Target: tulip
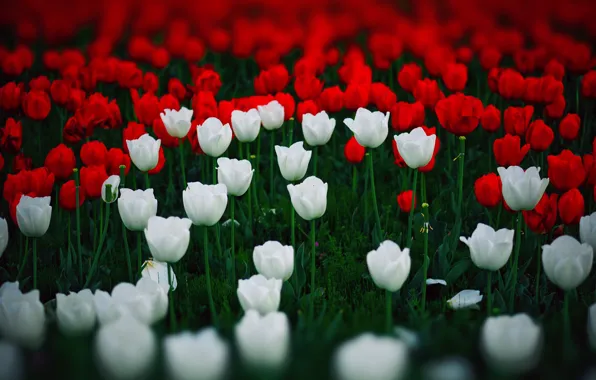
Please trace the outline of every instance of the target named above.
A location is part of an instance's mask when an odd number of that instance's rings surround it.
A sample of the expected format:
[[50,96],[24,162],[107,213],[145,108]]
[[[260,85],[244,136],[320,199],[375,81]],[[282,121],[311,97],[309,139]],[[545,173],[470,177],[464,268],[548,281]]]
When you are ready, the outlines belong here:
[[370,333],[364,333],[342,344],[337,350],[334,356],[334,367],[336,375],[339,380],[388,380],[386,379],[399,380],[405,378],[409,361],[408,348],[405,343],[393,337],[378,337]]
[[260,131],[261,123],[261,118],[258,110],[253,108],[246,112],[235,110],[231,112],[231,122],[234,133],[239,142],[248,143],[255,141]]
[[433,134],[428,137],[423,128],[419,127],[414,129],[409,133],[405,132],[395,136],[394,138],[401,156],[405,162],[410,168],[415,169],[426,166],[431,160],[433,156],[436,140],[436,135]]
[[267,279],[265,276],[259,274],[253,276],[246,280],[238,280],[237,294],[241,305],[244,311],[255,310],[264,315],[268,313],[277,311],[279,307],[281,294],[282,280],[274,278]]
[[[111,203],[115,202],[118,198],[118,191],[120,184],[120,175],[110,175],[104,182],[102,186],[101,195],[103,201],[107,203]],[[110,186],[108,190],[108,185]]]
[[52,205],[50,207],[51,197],[32,198],[34,197],[22,196],[16,208],[17,223],[20,230],[26,237],[35,238],[42,237],[47,231],[49,227],[51,219]]
[[159,159],[159,155],[161,144],[161,139],[156,140],[148,134],[144,134],[140,137],[133,140],[126,140],[127,148],[128,148],[131,160],[139,171],[146,173],[153,169],[157,166]]
[[223,124],[218,118],[210,117],[204,121],[202,125],[197,125],[197,135],[200,148],[209,156],[214,157],[219,157],[227,150],[232,140],[232,130],[228,124]]
[[506,315],[487,318],[482,326],[481,335],[481,349],[488,364],[496,370],[507,373],[514,374],[519,374],[531,370],[538,362],[542,348],[543,336],[541,327],[537,324],[525,313],[521,313],[511,316]]
[[590,306],[588,310],[588,314],[587,329],[588,334],[589,342],[592,348],[592,349],[596,349],[596,303]]
[[23,347],[36,350],[41,346],[45,337],[46,328],[45,309],[39,298],[39,290],[36,289],[24,294],[18,289],[18,282],[12,283],[6,282],[0,288],[0,334],[7,340]]
[[165,109],[163,113],[160,114],[161,119],[169,135],[173,137],[181,139],[187,136],[191,126],[191,121],[193,114],[193,110],[190,110],[183,106],[179,111],[170,109]]
[[231,354],[227,343],[219,336],[214,328],[210,327],[196,333],[184,332],[166,337],[163,344],[164,350],[165,366],[171,380],[216,380],[223,379],[226,373],[228,367]]
[[6,341],[0,341],[0,380],[20,380],[24,378],[25,366],[25,358],[22,351],[18,346]]
[[508,206],[514,211],[531,210],[535,207],[542,197],[549,183],[549,178],[541,179],[539,175],[540,168],[535,167],[531,167],[524,171],[520,166],[511,166],[507,168],[500,167],[497,169],[502,182],[502,189],[503,197]]
[[[111,323],[119,319],[123,315],[128,313],[125,305],[115,301],[109,293],[98,289],[95,292],[93,300],[97,319],[100,325]],[[136,294],[135,290],[128,292],[130,294]]]
[[9,240],[9,236],[8,225],[5,219],[4,218],[0,218],[0,258],[1,258],[8,245]]
[[294,250],[292,246],[283,246],[280,242],[274,241],[269,241],[261,245],[255,247],[253,251],[253,261],[258,273],[269,279],[280,279],[286,282],[291,276],[294,269]]
[[401,249],[397,244],[389,240],[381,243],[378,249],[370,251],[367,255],[366,260],[369,271],[375,285],[382,289],[386,290],[386,327],[388,331],[391,327],[392,323],[392,293],[398,291],[403,285],[409,274],[411,265],[410,250],[407,248]]
[[234,196],[242,196],[247,190],[250,185],[254,171],[249,160],[239,160],[222,157],[217,160],[218,182],[223,184],[226,186],[228,194]]
[[469,308],[474,309],[478,309],[477,303],[479,303],[483,298],[479,291],[475,290],[463,290],[447,301],[448,306],[455,310],[460,309]]
[[337,121],[333,118],[330,118],[324,110],[314,115],[307,113],[302,116],[302,130],[306,143],[311,146],[321,146],[327,144],[331,138]]
[[95,339],[95,357],[98,367],[106,378],[118,380],[130,380],[144,377],[150,372],[156,355],[157,347],[156,339],[150,327],[128,316],[123,316],[116,321],[105,325],[100,328]]
[[554,240],[551,244],[542,246],[542,260],[544,271],[549,280],[562,289],[566,291],[573,290],[585,280],[591,271],[593,260],[593,248],[587,243],[582,244],[574,238],[567,235],[563,235]]
[[187,187],[183,192],[183,203],[186,214],[194,225],[203,226],[213,226],[220,220],[224,213],[228,203],[227,188],[225,184],[205,185],[199,182],[190,182]]
[[286,314],[279,312],[272,312],[264,316],[259,315],[258,311],[252,310],[248,310],[240,321],[235,325],[235,333],[236,341],[241,359],[249,367],[269,370],[274,371],[281,369],[287,361],[290,348],[290,326]]
[[355,119],[348,118],[344,119],[344,124],[353,132],[358,143],[367,148],[377,148],[384,142],[388,135],[388,123],[390,114],[388,111],[385,115],[378,111],[372,112],[364,108],[358,108]]
[[167,278],[171,278],[172,283],[171,286],[172,291],[177,288],[177,280],[173,268],[170,267],[170,272],[168,275],[167,263],[154,260],[148,260],[142,265],[143,269],[141,272],[141,277],[148,278],[161,285],[168,289],[170,288],[170,285]]
[[94,303],[94,296],[89,289],[84,289],[77,293],[72,292],[68,295],[58,293],[56,296],[57,307],[56,308],[56,313],[59,327],[61,332],[67,335],[78,335],[87,333],[94,327],[96,320],[96,315]]
[[[587,244],[591,246],[594,252],[596,252],[596,212],[595,212],[588,216],[583,216],[580,220],[579,233],[581,242]],[[2,251],[2,246],[0,243],[0,256]]]
[[474,378],[472,365],[465,359],[460,357],[448,357],[450,358],[442,359],[428,363],[427,363],[423,369],[423,380],[473,380]]
[[278,129],[283,125],[284,119],[284,108],[277,100],[273,100],[266,105],[257,107],[262,123],[263,127],[267,130],[272,131]]
[[284,179],[290,182],[301,180],[305,175],[313,152],[305,150],[303,146],[303,142],[299,141],[289,147],[275,146],[275,149],[280,170]]

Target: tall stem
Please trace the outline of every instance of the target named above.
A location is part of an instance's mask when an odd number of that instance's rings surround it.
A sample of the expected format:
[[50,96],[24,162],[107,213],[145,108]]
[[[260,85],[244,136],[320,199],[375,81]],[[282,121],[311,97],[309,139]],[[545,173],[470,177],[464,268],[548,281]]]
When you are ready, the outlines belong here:
[[145,188],[147,189],[151,188],[150,180],[149,175],[149,173],[148,172],[144,172],[145,182]]
[[[252,207],[252,200],[254,189],[255,184],[254,177],[249,186],[248,191],[248,220],[252,231],[253,220],[252,213],[253,212]],[[246,158],[249,162],[251,161],[250,154],[250,148],[249,143],[246,143]],[[252,237],[252,232],[251,235]]]
[[408,222],[407,234],[406,236],[408,240],[408,247],[411,248],[413,241],[412,230],[413,218],[415,207],[416,196],[418,177],[418,169],[414,169],[414,174],[412,190],[411,208],[409,213]]
[[318,149],[315,145],[313,148],[312,146],[313,154],[313,170],[314,176],[317,176],[317,172],[318,154]]
[[492,312],[492,271],[487,271],[487,316],[491,316]]
[[514,256],[512,266],[508,282],[510,288],[509,309],[512,313],[513,309],[517,282],[517,275],[519,256],[521,241],[522,215],[521,211],[516,214],[517,219],[516,234],[514,252]]
[[[106,202],[106,221],[102,231],[99,239],[99,243],[96,251],[94,254],[94,258],[85,283],[85,287],[89,287],[88,286],[96,269],[100,259],[101,253],[103,246],[107,233],[109,223],[110,215],[110,204]],[[111,194],[111,185],[107,185],[106,193]]]
[[352,174],[352,193],[355,194],[356,194],[357,186],[358,173],[356,165],[353,165]]
[[456,215],[455,225],[453,233],[452,233],[454,245],[456,245],[459,240],[461,229],[462,222],[463,192],[464,167],[465,161],[465,148],[466,136],[459,136],[460,145],[460,151],[457,157],[459,165],[458,166],[458,193]]
[[392,327],[393,323],[392,312],[392,297],[393,293],[388,290],[385,291],[386,305],[386,332],[390,334]]
[[[296,247],[295,234],[295,211],[293,205],[290,205],[291,209],[290,213],[291,219],[291,244],[296,253],[297,251]],[[298,289],[298,278],[297,271],[295,271],[294,278],[294,284],[295,290],[297,293]],[[295,263],[297,263],[296,257],[295,259]]]
[[179,139],[179,150],[181,170],[182,177],[183,183],[183,189],[186,189],[187,185],[187,183],[185,169],[184,147],[184,139]]
[[232,287],[233,289],[236,282],[236,277],[235,254],[235,198],[236,197],[232,196],[230,201],[231,217],[231,273],[231,279]]
[[80,187],[79,170],[75,168],[73,170],[75,178],[75,185],[76,189],[75,194],[76,210],[75,208],[76,216],[76,228],[77,244],[77,248],[79,276],[79,280],[82,284],[83,278],[83,271],[82,266],[83,261],[82,252],[81,239],[80,218],[81,220],[80,213],[80,199],[79,197]]
[[274,189],[274,156],[275,134],[275,130],[272,130],[270,136],[270,145],[269,160],[270,164],[269,173],[270,176],[269,181],[269,191],[270,189],[269,198],[270,205],[271,207],[273,203]]
[[137,238],[137,266],[137,275],[141,275],[140,274],[142,270],[142,236],[140,236],[144,233],[141,231],[136,232]]
[[311,322],[314,320],[314,307],[315,285],[315,275],[316,253],[315,220],[311,220],[310,224],[311,232],[311,257],[310,280],[310,309],[309,314]]
[[564,338],[565,342],[564,346],[565,348],[564,352],[565,352],[569,355],[571,347],[570,321],[569,314],[569,295],[570,291],[565,290],[564,293],[563,320],[564,318],[564,332],[565,336]]
[[217,327],[217,316],[213,299],[212,293],[210,271],[209,259],[208,246],[208,227],[204,225],[203,230],[203,248],[204,254],[205,270],[207,291],[209,302],[209,306],[212,318],[212,323]]
[[16,278],[16,282],[20,280],[29,255],[29,251],[28,247],[29,243],[29,238],[27,237],[25,237],[25,249],[24,247],[25,252]]
[[[130,253],[128,241],[127,236],[127,231],[124,224],[120,219],[120,221],[124,243],[125,252],[128,272],[129,282],[132,283],[133,281],[132,269]],[[125,165],[119,165],[120,173],[120,186],[122,189],[125,185],[125,169],[126,169]]]
[[289,141],[288,146],[292,145],[293,139],[293,134],[294,124],[295,122],[294,117],[289,118],[288,127]]
[[375,186],[374,171],[373,164],[372,151],[368,156],[367,161],[368,159],[368,164],[370,175],[370,180],[371,188],[373,203],[373,207],[375,214],[375,220],[377,225],[379,229],[381,229],[381,225],[379,213],[378,209],[376,193]]
[[167,263],[168,278],[169,290],[169,309],[170,323],[170,327],[171,331],[176,331],[176,319],[174,307],[174,301],[172,275],[172,265],[169,263]]
[[38,238],[33,238],[32,244],[33,248],[33,288],[37,290],[37,242]]
[[[426,296],[427,286],[426,282],[428,274],[429,261],[428,252],[428,244],[429,222],[429,204],[425,202],[422,205],[424,220],[425,220],[423,228],[424,251],[423,262],[423,271],[422,294],[422,311],[424,311],[426,306]],[[422,187],[424,188],[425,184],[424,179],[424,173],[422,176]]]
[[542,238],[543,237],[539,236],[539,241],[538,248],[536,254],[536,260],[537,266],[536,279],[535,294],[535,298],[537,306],[540,304],[540,284],[541,268],[542,264],[541,262]]

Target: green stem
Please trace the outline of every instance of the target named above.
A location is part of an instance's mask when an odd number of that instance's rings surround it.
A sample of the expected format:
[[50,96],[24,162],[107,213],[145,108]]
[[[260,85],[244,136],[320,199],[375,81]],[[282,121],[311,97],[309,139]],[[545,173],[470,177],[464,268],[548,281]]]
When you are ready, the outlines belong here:
[[[122,232],[122,236],[124,241],[124,245],[126,258],[128,273],[129,278],[129,282],[132,283],[133,281],[132,269],[130,253],[128,241],[127,236],[127,231],[125,225],[120,221]],[[119,165],[120,173],[120,186],[121,188],[125,187],[125,171],[126,167],[123,165]]]
[[29,238],[27,237],[25,237],[25,251],[19,270],[16,278],[16,282],[20,280],[29,255],[29,251],[28,247],[29,243]]
[[185,167],[184,146],[184,139],[179,139],[179,148],[181,171],[183,183],[183,189],[186,189],[187,185],[186,175],[185,171]]
[[212,294],[211,281],[209,260],[208,247],[208,227],[204,225],[203,230],[203,244],[205,267],[206,283],[207,287],[207,291],[209,302],[209,306],[212,318],[212,323],[217,327],[217,316],[214,303]]
[[491,316],[492,312],[492,271],[489,270],[487,273],[487,316]]
[[72,262],[71,249],[71,215],[69,212],[67,222],[67,255],[68,259],[67,260],[70,269],[70,263]]
[[275,134],[275,130],[272,130],[270,136],[270,149],[269,156],[270,166],[269,171],[270,169],[269,176],[270,174],[269,183],[269,200],[270,206],[271,208],[273,204],[274,188],[275,188],[274,183],[274,156]]
[[232,196],[230,201],[231,219],[231,279],[232,287],[233,289],[236,282],[235,254],[235,214],[235,198],[236,197]]
[[33,288],[37,290],[37,242],[38,238],[33,238],[32,247],[33,245]]
[[83,261],[81,241],[81,233],[80,224],[81,220],[80,211],[80,203],[79,196],[80,188],[79,169],[73,169],[75,178],[75,185],[76,189],[75,194],[76,210],[75,208],[76,214],[76,226],[78,263],[79,275],[79,280],[82,284],[83,278],[83,264],[82,266]]
[[310,300],[310,307],[309,314],[311,323],[314,319],[314,307],[315,285],[315,273],[316,255],[315,220],[311,220],[310,224],[311,232],[311,240],[312,248],[311,257],[310,280],[310,289],[311,293],[309,298]]
[[568,348],[564,351],[569,352],[569,348],[571,347],[570,322],[569,313],[569,295],[570,291],[565,290],[564,294],[563,317],[564,321],[565,347]]
[[352,193],[355,194],[356,194],[357,187],[358,173],[356,165],[353,165],[352,174]]
[[[252,209],[252,201],[253,193],[255,190],[253,189],[255,185],[255,181],[253,180],[249,186],[248,191],[248,217],[249,225],[252,231],[253,219],[252,214],[253,210]],[[250,148],[249,143],[246,143],[246,159],[250,162],[251,162],[250,153]],[[251,234],[252,237],[252,232]]]
[[[93,276],[99,262],[100,256],[101,258],[101,253],[103,246],[107,233],[109,222],[110,216],[110,212],[111,208],[109,203],[106,203],[106,221],[100,236],[99,243],[96,251],[94,255],[94,258],[85,283],[85,288],[87,288]],[[112,191],[109,184],[107,190],[108,195]]]
[[[425,202],[422,205],[424,218],[425,222],[423,228],[424,251],[423,262],[423,271],[422,294],[422,311],[425,311],[426,305],[426,298],[427,286],[426,282],[428,274],[429,260],[428,253],[428,249],[429,241],[428,243],[429,223],[429,204]],[[425,187],[424,177],[424,173],[422,176],[422,186]]]
[[148,172],[144,172],[145,180],[145,185],[146,189],[152,188],[151,187],[150,181],[149,174]]
[[393,323],[392,312],[392,299],[393,293],[388,290],[385,291],[386,305],[386,332],[389,333],[391,332]]
[[172,275],[172,265],[169,263],[167,263],[168,278],[169,290],[169,309],[170,323],[170,327],[171,331],[176,331],[176,319],[174,307],[174,301]]
[[456,215],[455,225],[454,230],[452,234],[454,247],[459,241],[459,239],[462,223],[462,217],[463,195],[464,163],[465,165],[465,144],[466,140],[465,136],[459,136],[460,145],[460,151],[457,157],[458,161],[458,193]]
[[408,222],[407,235],[408,243],[408,247],[411,248],[413,241],[412,229],[415,206],[416,195],[418,178],[418,169],[414,169],[414,176],[412,190],[411,208],[409,213]]
[[537,257],[536,255],[537,261],[536,259],[537,265],[536,279],[535,294],[535,298],[537,306],[540,304],[540,286],[541,280],[540,282],[541,270],[541,264],[542,238],[540,235],[538,238]]
[[256,187],[259,181],[260,175],[260,169],[259,171],[260,164],[261,142],[262,133],[259,133],[259,134],[257,138],[257,149],[254,168],[255,170],[255,174],[256,180],[254,181],[255,183],[255,195],[257,202],[255,203],[255,207],[259,206],[258,205],[258,195],[256,192]]
[[314,176],[317,176],[317,172],[318,154],[318,149],[315,145],[313,148],[312,146],[313,154],[313,170]]
[[[297,252],[295,238],[295,211],[293,205],[290,205],[291,209],[290,213],[291,219],[291,244],[296,253]],[[298,289],[298,277],[297,272],[296,270],[294,276],[295,283],[294,284],[295,290],[297,293]],[[297,263],[297,261],[295,258],[295,262]]]
[[137,265],[138,270],[137,274],[139,277],[142,270],[142,236],[140,236],[144,233],[142,231],[138,231],[136,234],[137,240],[137,261],[138,267]]
[[294,125],[295,121],[293,117],[291,117],[288,124],[289,134],[289,141],[288,146],[292,145],[293,141],[293,135]]
[[370,175],[370,180],[371,188],[373,203],[373,209],[375,213],[375,220],[377,225],[379,229],[381,229],[381,225],[379,213],[378,209],[376,193],[375,186],[374,171],[373,164],[372,151],[368,156],[368,164]]
[[514,251],[514,256],[512,266],[512,270],[509,277],[508,283],[510,287],[509,310],[513,313],[514,302],[516,290],[517,280],[517,271],[518,267],[519,255],[521,243],[521,237],[522,221],[523,219],[521,211],[516,214],[517,220],[516,235]]
[[218,183],[217,170],[217,157],[212,157],[212,176],[213,184],[217,184]]

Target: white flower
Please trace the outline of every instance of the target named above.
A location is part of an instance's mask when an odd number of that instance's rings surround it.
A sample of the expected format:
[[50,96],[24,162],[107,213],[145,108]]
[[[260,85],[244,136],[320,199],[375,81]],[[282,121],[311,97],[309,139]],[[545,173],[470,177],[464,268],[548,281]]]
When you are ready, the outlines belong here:
[[458,357],[451,357],[428,363],[423,370],[424,375],[423,380],[470,380],[474,379],[473,369],[470,364],[466,359]]
[[118,199],[118,210],[123,223],[126,227],[128,229],[132,231],[143,231],[147,226],[149,218],[156,215],[158,202],[154,195],[153,189],[139,190],[133,190],[125,188],[120,189],[120,196]]
[[269,279],[260,274],[253,276],[246,280],[238,280],[237,294],[240,303],[244,311],[255,310],[264,315],[271,312],[277,311],[279,307],[281,295],[282,280],[273,278]]
[[186,253],[190,240],[190,228],[192,224],[191,220],[187,218],[171,217],[165,218],[156,216],[152,216],[148,221],[147,227],[145,230],[145,236],[151,253],[154,258],[159,261],[171,263],[177,263]]
[[170,136],[178,138],[182,138],[186,137],[190,129],[191,125],[191,121],[193,114],[193,110],[183,107],[178,111],[170,109],[165,109],[164,112],[160,114],[161,119],[167,131]]
[[[579,230],[580,238],[581,242],[584,243],[589,244],[593,249],[596,253],[596,211],[590,215],[581,217],[580,222]],[[1,243],[0,245],[0,253],[1,251]]]
[[[141,272],[141,277],[147,277],[157,283],[166,287],[166,289],[169,288],[168,275],[167,267],[167,263],[153,260],[147,260],[143,265],[143,269]],[[175,290],[177,287],[177,280],[174,271],[173,267],[170,266],[170,273],[172,284],[172,290]]]
[[222,379],[226,373],[230,357],[230,350],[227,343],[223,339],[219,337],[216,331],[212,326],[196,333],[192,333],[187,331],[165,337],[163,345],[166,368],[171,380],[215,380]]
[[36,289],[24,294],[18,288],[18,283],[4,283],[0,289],[0,333],[3,337],[12,342],[21,346],[31,349],[36,349],[40,348],[45,337],[46,328],[45,323],[45,310],[39,298],[39,290]]
[[441,279],[434,279],[430,278],[426,280],[426,284],[429,285],[433,285],[437,284],[445,286],[447,286],[447,284],[445,280]]
[[395,136],[394,137],[399,153],[405,162],[410,168],[415,169],[426,166],[432,159],[436,141],[436,135],[434,134],[428,136],[422,127],[418,127],[409,132],[405,132]]
[[327,205],[327,198],[328,184],[323,182],[322,180],[314,176],[311,176],[306,178],[303,182],[297,185],[289,184],[287,186],[291,199],[292,204],[299,216],[308,221],[319,218],[324,215]]
[[496,271],[502,268],[507,262],[511,254],[513,246],[514,230],[506,229],[501,229],[496,231],[491,227],[482,223],[479,223],[470,238],[460,237],[460,240],[469,247],[472,260],[477,267],[491,271]]
[[25,366],[25,358],[21,349],[21,348],[7,341],[0,341],[0,380],[19,380],[24,378]]
[[281,173],[285,180],[292,182],[302,179],[306,173],[312,155],[312,151],[308,151],[304,149],[302,141],[298,141],[289,147],[275,146],[278,163]]
[[22,234],[27,237],[38,238],[44,235],[47,231],[51,222],[52,206],[50,206],[51,199],[49,196],[37,198],[35,198],[23,195],[20,200],[16,208],[16,213],[18,226]]
[[248,189],[252,180],[254,170],[249,160],[228,159],[230,158],[222,157],[217,160],[218,183],[224,184],[226,186],[228,194],[234,196],[242,196]]
[[378,337],[370,333],[365,333],[344,343],[338,349],[334,358],[334,367],[339,380],[397,380],[405,378],[409,360],[408,353],[408,349],[405,343],[395,338],[389,337]]
[[[124,314],[128,314],[128,310],[125,304],[116,302],[109,293],[98,289],[95,291],[93,300],[95,308],[97,319],[100,325],[108,324],[117,320]],[[135,296],[131,296],[131,299],[136,297],[136,292],[129,292],[129,294],[135,294]],[[129,284],[128,285],[135,287],[133,285]]]
[[92,293],[89,289],[84,289],[77,293],[72,292],[68,295],[58,293],[56,296],[57,306],[56,313],[59,327],[61,332],[67,335],[79,335],[89,332],[94,327],[96,320],[96,315],[94,303],[94,297]]
[[260,131],[261,123],[261,118],[257,109],[250,109],[249,111],[245,112],[238,110],[231,111],[231,121],[233,130],[236,137],[240,142],[252,142],[256,140]]
[[574,289],[582,283],[588,276],[591,270],[593,262],[593,250],[591,246],[587,244],[582,244],[572,237],[567,235],[563,235],[554,240],[551,244],[542,246],[542,262],[545,273],[549,280],[564,290],[570,290]]
[[542,197],[549,183],[549,178],[541,179],[539,174],[540,168],[535,167],[531,167],[524,171],[520,166],[511,166],[507,168],[500,167],[497,169],[502,182],[502,191],[503,197],[508,206],[514,211],[529,210],[533,210]]
[[356,113],[355,119],[348,118],[344,119],[344,123],[354,134],[355,138],[359,144],[367,148],[376,148],[384,142],[388,135],[388,122],[390,114],[388,111],[385,115],[378,111],[372,112],[365,108],[359,108]]
[[313,146],[319,146],[327,144],[331,138],[337,121],[333,118],[330,118],[324,110],[314,115],[307,113],[303,114],[302,119],[302,127],[304,138],[308,145]]
[[487,318],[484,323],[481,333],[481,347],[487,362],[496,370],[512,373],[521,373],[532,369],[538,362],[542,345],[542,330],[540,326],[533,322],[531,318],[525,313],[520,313],[513,316],[505,315]]
[[205,185],[199,182],[189,182],[187,188],[183,192],[183,203],[186,214],[194,225],[213,226],[220,220],[224,213],[228,203],[227,188],[225,184]]
[[463,290],[447,301],[448,306],[455,310],[464,308],[479,309],[477,303],[481,302],[483,298],[479,291],[475,290]]
[[150,327],[128,316],[123,316],[116,321],[102,326],[97,333],[95,340],[95,350],[97,365],[106,378],[118,380],[131,380],[141,378],[149,373],[153,364],[157,346],[155,337]]
[[283,125],[284,119],[284,108],[278,101],[274,100],[263,106],[257,106],[258,110],[262,123],[263,127],[267,130],[272,130],[279,129]]
[[272,278],[280,279],[287,281],[292,275],[294,267],[294,250],[292,246],[285,246],[276,241],[268,241],[262,245],[255,247],[253,251],[253,261],[258,273],[269,279]]
[[[120,176],[116,175],[111,175],[106,179],[102,185],[101,194],[102,200],[107,203],[111,203],[115,202],[118,198],[118,194],[120,183]],[[109,194],[107,189],[107,185],[111,185]]]
[[4,218],[0,218],[0,256],[1,258],[8,245],[9,240],[9,236],[8,225],[5,219]]
[[126,140],[131,160],[140,172],[147,172],[153,169],[157,166],[159,159],[159,153],[161,145],[161,139],[155,139],[147,133],[134,140]]
[[400,289],[403,285],[409,274],[411,265],[410,251],[407,247],[402,250],[395,242],[388,240],[381,243],[378,249],[370,251],[367,255],[366,260],[369,271],[375,285],[382,289],[394,292]]
[[199,144],[204,153],[212,157],[219,157],[227,150],[232,140],[232,130],[228,124],[223,125],[219,119],[214,117],[210,117],[204,121],[202,125],[197,125],[197,134]]

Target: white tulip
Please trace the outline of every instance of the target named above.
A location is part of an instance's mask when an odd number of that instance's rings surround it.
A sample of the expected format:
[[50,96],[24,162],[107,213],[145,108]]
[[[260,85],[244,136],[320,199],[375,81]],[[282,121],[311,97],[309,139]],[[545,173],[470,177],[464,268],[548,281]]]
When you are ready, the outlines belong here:
[[57,305],[56,312],[59,329],[63,334],[72,336],[84,334],[90,331],[94,327],[96,320],[96,315],[94,303],[94,297],[92,293],[89,289],[84,289],[77,293],[72,292],[68,295],[57,293],[56,298]]
[[378,148],[385,140],[389,134],[388,123],[390,113],[382,114],[384,113],[378,111],[372,112],[365,108],[359,108],[356,113],[355,119],[348,118],[344,119],[344,123],[354,134],[355,138],[359,144],[367,148]]
[[405,378],[409,361],[408,348],[405,343],[393,337],[378,337],[370,333],[364,333],[342,344],[337,350],[334,357],[334,369],[339,380],[397,380]]
[[418,127],[409,132],[405,132],[395,136],[394,137],[399,153],[405,162],[410,168],[415,169],[426,166],[432,159],[436,141],[436,135],[434,134],[428,136],[422,127]]
[[220,220],[224,213],[228,203],[227,188],[225,184],[205,185],[199,182],[189,182],[187,187],[183,192],[183,203],[186,214],[193,224],[201,226],[213,226]]
[[508,206],[514,211],[533,210],[542,197],[549,183],[549,178],[541,179],[539,174],[540,168],[535,167],[531,167],[524,171],[520,166],[511,166],[507,168],[499,167],[497,169],[502,182],[502,191],[503,197]]
[[264,275],[254,275],[248,279],[244,280],[238,280],[237,296],[242,307],[245,312],[249,310],[255,310],[264,315],[278,310],[281,296],[282,280],[273,278],[267,279]]
[[[97,313],[101,323],[103,319],[108,322],[129,314],[141,322],[149,325],[155,323],[164,318],[168,310],[168,298],[167,294],[169,286],[166,284],[159,284],[147,277],[143,277],[137,281],[136,286],[129,283],[121,283],[115,286],[112,291],[111,299],[97,299],[97,291],[95,301]],[[98,310],[99,305],[104,310]]]
[[[109,293],[98,289],[95,291],[93,300],[95,308],[97,319],[100,325],[103,325],[114,322],[120,318],[123,314],[129,314],[128,310],[125,304],[117,302]],[[128,292],[128,294],[136,294],[136,292]]]
[[[580,222],[579,230],[580,238],[581,242],[588,244],[592,247],[594,252],[596,252],[596,211],[590,215],[581,217]],[[0,256],[1,254],[1,244],[0,246]]]
[[543,340],[541,327],[537,324],[525,313],[521,313],[511,316],[505,315],[486,318],[481,331],[481,348],[486,360],[490,366],[497,370],[508,373],[520,373],[525,372],[533,368],[537,363],[539,359]]
[[322,180],[315,176],[311,176],[306,178],[303,182],[297,185],[289,184],[287,186],[293,207],[300,217],[308,221],[319,218],[324,215],[327,207],[327,198],[328,184],[323,182]]
[[133,190],[125,188],[120,189],[120,196],[118,199],[118,211],[123,223],[128,230],[135,231],[143,231],[147,226],[149,218],[156,215],[158,202],[154,195],[153,189],[139,190]]
[[197,125],[197,134],[200,147],[206,155],[213,157],[219,157],[227,150],[232,140],[232,130],[228,124],[223,125],[219,119],[215,117],[210,117],[204,121],[202,125]]
[[508,229],[501,229],[496,231],[491,227],[482,223],[479,223],[470,238],[460,237],[460,240],[469,247],[472,261],[479,268],[491,271],[496,271],[502,268],[507,262],[512,252],[514,235],[515,231]]
[[131,160],[140,172],[147,172],[153,169],[157,166],[159,159],[159,153],[161,145],[161,139],[155,139],[148,134],[145,134],[134,140],[126,140]]
[[[159,284],[166,287],[167,290],[169,287],[167,265],[167,263],[154,260],[147,260],[143,265],[143,269],[141,272],[141,277],[147,277]],[[170,275],[172,283],[172,291],[177,288],[177,281],[176,276],[174,272],[173,267],[170,266]]]
[[14,343],[29,349],[36,349],[40,348],[45,338],[46,326],[45,312],[44,307],[39,298],[39,290],[36,289],[24,294],[18,288],[18,283],[4,283],[0,289],[0,335]]
[[95,340],[95,356],[98,368],[106,378],[118,380],[130,380],[142,378],[150,372],[155,359],[157,348],[156,339],[150,327],[129,316],[124,316],[116,321],[102,326],[97,333]]
[[228,159],[230,158],[222,157],[217,160],[218,183],[223,184],[226,186],[228,194],[234,196],[242,196],[248,189],[252,180],[254,170],[249,160]]
[[281,173],[285,180],[292,182],[302,179],[305,175],[312,155],[312,151],[308,151],[304,149],[302,141],[298,141],[289,147],[275,146],[278,163]]
[[574,289],[582,283],[589,275],[593,264],[593,250],[591,246],[587,244],[582,244],[574,238],[567,235],[563,235],[554,240],[551,244],[542,246],[542,262],[545,273],[549,280],[564,290],[570,290]]
[[279,312],[272,312],[264,316],[259,315],[257,311],[253,310],[249,310],[235,327],[235,333],[236,341],[242,361],[248,366],[272,370],[280,369],[287,361],[290,348],[290,326],[286,314]]
[[182,138],[186,137],[191,127],[191,121],[193,114],[193,110],[183,107],[178,111],[170,109],[165,109],[163,113],[160,114],[161,119],[167,131],[170,136],[178,138]]
[[403,285],[409,274],[411,266],[410,250],[407,248],[402,249],[395,243],[389,240],[382,242],[377,250],[373,250],[368,253],[366,259],[367,265],[373,281],[379,288],[394,292],[400,289]]
[[451,357],[428,363],[423,369],[423,380],[470,380],[474,379],[473,370],[471,364],[466,359],[459,357]]
[[475,309],[479,309],[477,304],[482,301],[483,297],[478,290],[463,290],[447,301],[448,306],[454,310],[468,308]]
[[192,333],[187,331],[165,337],[163,345],[164,349],[165,365],[171,380],[216,380],[224,378],[229,364],[230,354],[230,350],[228,344],[219,336],[214,328],[210,327],[196,333]]
[[[120,183],[120,175],[110,175],[104,182],[102,186],[101,193],[102,200],[107,203],[111,203],[115,202],[118,198],[118,194]],[[111,186],[109,194],[107,191],[107,185]]]
[[187,218],[171,217],[166,218],[154,216],[149,219],[147,227],[145,230],[145,236],[151,253],[154,258],[159,261],[171,263],[177,263],[186,253],[190,240],[190,228],[192,224],[191,220]]
[[255,141],[260,131],[261,123],[261,118],[258,110],[253,108],[246,112],[235,110],[231,112],[231,122],[234,133],[238,141],[247,143]]
[[257,106],[258,110],[262,123],[263,127],[267,130],[272,130],[279,129],[283,125],[284,119],[284,108],[278,101],[274,100],[263,106]]
[[253,261],[258,273],[269,279],[274,278],[286,281],[291,277],[294,267],[294,250],[292,246],[285,246],[276,241],[268,241],[262,245],[256,246],[253,251]]
[[302,129],[305,141],[311,146],[321,146],[327,144],[331,138],[337,121],[333,118],[330,118],[324,110],[314,115],[309,113],[303,114],[302,121]]
[[8,225],[5,219],[4,218],[0,218],[0,256],[1,258],[8,245],[9,240],[9,236]]
[[24,378],[25,366],[25,358],[21,349],[21,348],[7,341],[0,341],[0,380],[19,380]]
[[42,237],[47,231],[51,222],[52,206],[50,207],[51,197],[47,196],[45,197],[35,198],[23,195],[20,200],[16,208],[17,223],[21,233],[27,237],[36,238]]
[[590,345],[591,345],[592,349],[596,349],[596,303],[590,306],[588,310],[587,329],[589,341]]

